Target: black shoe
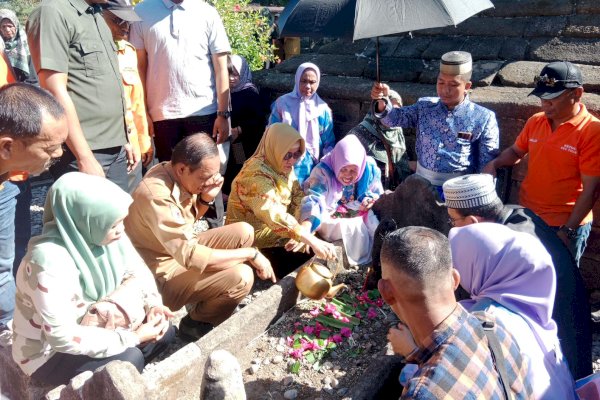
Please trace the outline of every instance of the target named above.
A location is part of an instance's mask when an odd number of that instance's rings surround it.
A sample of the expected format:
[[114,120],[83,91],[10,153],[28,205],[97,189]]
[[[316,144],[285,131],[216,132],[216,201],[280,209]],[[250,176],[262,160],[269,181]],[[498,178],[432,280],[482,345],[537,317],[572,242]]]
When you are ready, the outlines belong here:
[[180,321],[178,332],[179,337],[183,340],[189,342],[197,341],[213,329],[213,325],[205,322],[197,321],[193,320],[188,314]]

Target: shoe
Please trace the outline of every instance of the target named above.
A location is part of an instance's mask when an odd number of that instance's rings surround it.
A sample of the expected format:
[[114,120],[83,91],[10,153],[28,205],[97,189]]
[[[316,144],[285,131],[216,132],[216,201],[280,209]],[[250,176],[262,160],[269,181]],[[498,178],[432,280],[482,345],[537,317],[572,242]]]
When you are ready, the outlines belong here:
[[180,322],[178,332],[178,336],[183,340],[189,342],[194,342],[198,340],[212,330],[214,326],[208,323],[194,320],[187,314]]

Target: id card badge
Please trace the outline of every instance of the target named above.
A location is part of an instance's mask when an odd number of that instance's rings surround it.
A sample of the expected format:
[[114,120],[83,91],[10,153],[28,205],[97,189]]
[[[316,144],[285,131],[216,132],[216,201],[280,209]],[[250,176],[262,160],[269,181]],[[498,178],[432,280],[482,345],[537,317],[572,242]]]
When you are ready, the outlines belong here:
[[472,133],[470,132],[458,132],[457,137],[460,139],[462,139],[470,141],[472,137]]

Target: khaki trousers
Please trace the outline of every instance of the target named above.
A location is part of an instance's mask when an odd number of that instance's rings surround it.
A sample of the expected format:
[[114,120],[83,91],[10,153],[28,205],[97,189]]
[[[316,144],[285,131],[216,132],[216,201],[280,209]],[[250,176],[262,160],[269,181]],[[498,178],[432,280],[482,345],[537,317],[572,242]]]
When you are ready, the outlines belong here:
[[[252,288],[254,277],[253,269],[244,263],[231,266],[212,266],[201,272],[193,268],[189,270],[179,265],[172,277],[162,284],[161,292],[164,304],[174,310],[179,309],[187,304],[195,305],[189,312],[191,318],[197,321],[218,325],[229,317],[237,306]],[[253,228],[247,223],[242,222],[212,229],[198,235],[198,242],[212,249],[234,249],[252,246],[254,235]]]

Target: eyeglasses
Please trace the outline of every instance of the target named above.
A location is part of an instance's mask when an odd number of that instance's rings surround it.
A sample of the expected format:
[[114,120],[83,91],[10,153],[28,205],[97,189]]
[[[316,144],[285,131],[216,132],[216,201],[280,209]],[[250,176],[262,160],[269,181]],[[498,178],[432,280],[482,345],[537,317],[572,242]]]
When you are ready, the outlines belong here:
[[301,151],[297,151],[293,153],[291,152],[287,152],[283,158],[284,161],[287,161],[291,159],[292,158],[296,160],[300,158],[302,156],[303,152]]
[[112,13],[110,12],[103,14],[108,16],[110,20],[120,27],[127,27],[131,25],[131,22],[123,20]]
[[456,226],[456,222],[466,219],[466,217],[455,218],[449,217],[447,221],[450,226],[454,227]]
[[575,83],[579,84],[579,81],[575,80],[558,80],[554,78],[550,78],[546,73],[545,75],[535,76],[534,79],[534,83],[537,85],[541,83],[542,84],[548,87],[553,87],[558,83]]

